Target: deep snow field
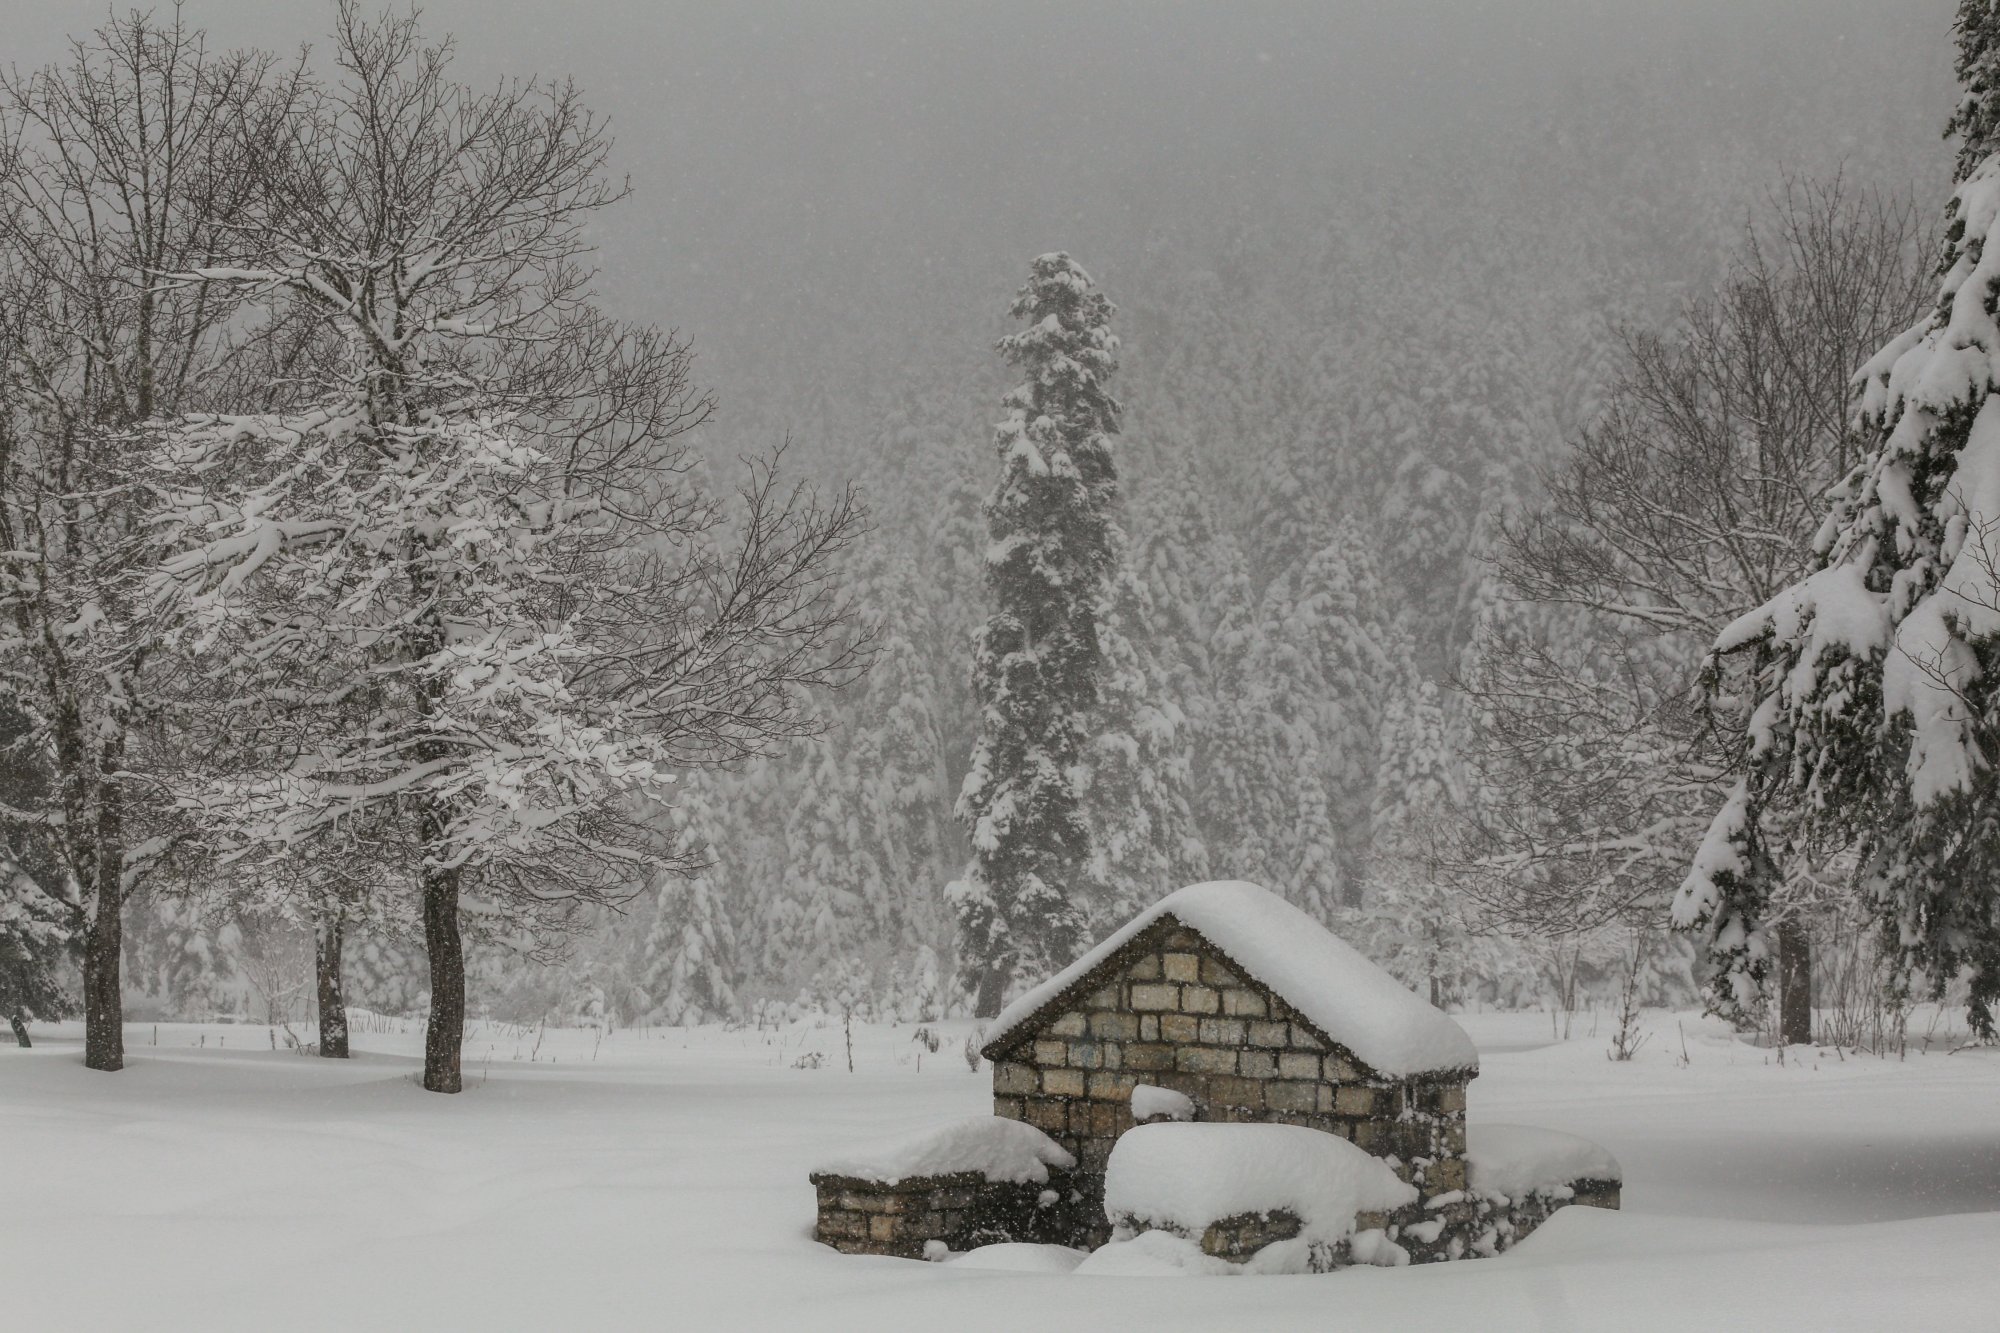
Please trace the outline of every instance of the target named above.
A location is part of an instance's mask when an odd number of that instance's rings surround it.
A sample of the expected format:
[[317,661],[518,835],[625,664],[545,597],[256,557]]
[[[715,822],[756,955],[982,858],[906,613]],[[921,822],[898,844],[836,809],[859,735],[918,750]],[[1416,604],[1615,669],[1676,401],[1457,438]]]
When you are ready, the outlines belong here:
[[467,1042],[467,1090],[455,1099],[424,1094],[415,1083],[417,1028],[356,1033],[357,1058],[341,1064],[272,1050],[266,1027],[130,1024],[124,1074],[84,1071],[77,1026],[41,1027],[35,1051],[0,1046],[0,1329],[1008,1329],[2000,1329],[2000,1049],[1958,1050],[1946,1023],[1900,1061],[1794,1048],[1782,1060],[1690,1015],[1647,1014],[1652,1037],[1632,1064],[1612,1064],[1587,1015],[1558,1043],[1545,1014],[1461,1015],[1483,1053],[1470,1116],[1568,1130],[1601,1141],[1625,1166],[1624,1213],[1571,1208],[1500,1259],[1307,1277],[1129,1278],[1022,1272],[839,1255],[813,1242],[812,1165],[856,1145],[989,1110],[989,1072],[970,1073],[959,1050],[970,1023],[935,1024],[945,1041],[931,1054],[905,1025],[856,1028],[851,1075],[840,1029],[555,1031],[478,1026]]

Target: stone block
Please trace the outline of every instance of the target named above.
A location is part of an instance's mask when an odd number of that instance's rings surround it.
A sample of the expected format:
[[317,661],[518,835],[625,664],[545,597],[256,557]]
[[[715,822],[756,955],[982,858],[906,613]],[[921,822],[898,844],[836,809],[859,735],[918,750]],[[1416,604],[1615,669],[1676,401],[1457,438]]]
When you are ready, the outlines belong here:
[[1121,1072],[1097,1071],[1088,1075],[1087,1090],[1091,1098],[1121,1102],[1129,1100],[1132,1088],[1142,1081],[1136,1074]]
[[1001,1118],[1021,1120],[1024,1116],[1023,1098],[1016,1096],[994,1097],[994,1115]]
[[1090,1106],[1092,1136],[1100,1138],[1114,1138],[1132,1126],[1133,1122],[1128,1105],[1123,1105],[1113,1102],[1092,1102]]
[[1286,1052],[1278,1055],[1279,1076],[1286,1079],[1307,1080],[1318,1080],[1321,1075],[1321,1062],[1318,1056],[1306,1053]]
[[860,1214],[843,1211],[823,1211],[819,1214],[818,1235],[823,1239],[829,1236],[848,1237],[865,1237],[868,1233],[867,1218]]
[[1463,1158],[1454,1156],[1434,1160],[1426,1170],[1424,1192],[1430,1196],[1462,1190],[1466,1187],[1466,1165]]
[[1202,941],[1194,934],[1186,929],[1176,928],[1167,935],[1163,943],[1165,948],[1185,952],[1192,952],[1202,947]]
[[1065,1132],[1067,1125],[1066,1101],[1047,1097],[1025,1098],[1025,1120],[1046,1133],[1057,1134]]
[[1204,983],[1218,987],[1241,986],[1242,980],[1234,971],[1224,964],[1212,958],[1204,956],[1201,965],[1201,979]]
[[1377,1155],[1384,1155],[1395,1150],[1395,1123],[1370,1119],[1352,1122],[1352,1141],[1359,1147]]
[[1289,1043],[1290,1027],[1285,1022],[1253,1021],[1247,1024],[1247,1041],[1252,1046],[1276,1050],[1285,1048]]
[[1176,1053],[1176,1069],[1189,1073],[1235,1074],[1237,1053],[1233,1050],[1196,1046],[1180,1047]]
[[1174,1011],[1180,1007],[1180,986],[1168,984],[1134,984],[1131,988],[1131,1005],[1133,1009],[1144,1011]]
[[1153,981],[1161,978],[1162,972],[1160,955],[1154,954],[1146,954],[1138,957],[1127,967],[1127,976],[1134,981]]
[[1086,1080],[1083,1070],[1073,1068],[1047,1069],[1043,1074],[1043,1092],[1051,1096],[1080,1098],[1085,1095]]
[[1243,1020],[1222,1018],[1202,1018],[1199,1023],[1199,1040],[1205,1044],[1235,1046],[1244,1044],[1245,1026]]
[[1313,1112],[1317,1107],[1317,1085],[1307,1082],[1274,1081],[1262,1083],[1266,1106],[1273,1110],[1295,1112]]
[[1142,1071],[1154,1071],[1167,1070],[1174,1067],[1174,1048],[1166,1045],[1136,1044],[1125,1047],[1124,1063],[1127,1070]]
[[1292,1024],[1291,1045],[1298,1048],[1311,1051],[1325,1051],[1325,1043],[1305,1025],[1296,1022]]
[[1363,1080],[1366,1076],[1360,1066],[1345,1056],[1336,1053],[1325,1055],[1325,1077],[1331,1081],[1344,1083]]
[[1199,981],[1201,960],[1197,955],[1186,953],[1168,953],[1162,956],[1163,975],[1167,981],[1194,983]]
[[1337,1088],[1333,1109],[1340,1114],[1358,1117],[1373,1117],[1377,1112],[1377,1089],[1350,1085]]
[[1123,1045],[1114,1041],[1105,1041],[1097,1044],[1102,1067],[1108,1069],[1122,1068],[1123,1059]]
[[1121,1008],[1123,1004],[1122,989],[1119,985],[1113,984],[1092,993],[1085,1000],[1086,1007],[1095,1010],[1113,1010]]
[[1466,1149],[1466,1129],[1463,1123],[1454,1123],[1433,1127],[1433,1141],[1438,1151],[1462,1156]]
[[1033,1066],[1013,1061],[1004,1061],[994,1066],[993,1088],[996,1095],[1015,1095],[1030,1094],[1039,1090],[1039,1071]]
[[1238,1063],[1239,1072],[1247,1077],[1263,1079],[1277,1077],[1277,1054],[1268,1050],[1244,1049],[1239,1052]]
[[1336,1086],[1324,1082],[1316,1084],[1316,1110],[1325,1113],[1333,1113],[1336,1108]]
[[900,1230],[900,1219],[892,1216],[884,1215],[870,1216],[868,1224],[869,1238],[877,1242],[886,1242],[895,1240]]
[[1264,1106],[1263,1084],[1258,1079],[1218,1075],[1211,1079],[1209,1085],[1209,1095],[1213,1103],[1237,1108],[1260,1109]]
[[1267,1007],[1263,996],[1252,990],[1239,987],[1231,987],[1223,991],[1223,1012],[1230,1015],[1248,1018],[1261,1018],[1267,1013]]
[[1101,1038],[1112,1038],[1122,1040],[1132,1040],[1138,1037],[1139,1021],[1133,1014],[1118,1012],[1098,1012],[1090,1015],[1088,1027],[1091,1035]]
[[1070,1067],[1078,1069],[1091,1069],[1101,1067],[1101,1049],[1097,1043],[1086,1040],[1069,1042],[1067,1062]]
[[1184,1012],[1194,1014],[1216,1014],[1220,1008],[1220,992],[1213,988],[1199,985],[1186,985],[1182,987],[1180,1007]]
[[1160,1036],[1163,1041],[1178,1043],[1192,1043],[1199,1040],[1199,1020],[1195,1015],[1177,1014],[1162,1014],[1159,1021]]
[[1062,1066],[1067,1063],[1068,1048],[1066,1043],[1060,1040],[1035,1040],[1032,1047],[1033,1061],[1044,1068]]
[[1447,1113],[1463,1113],[1466,1109],[1467,1090],[1465,1084],[1454,1084],[1436,1088],[1434,1095],[1434,1109]]
[[1082,1036],[1086,1030],[1086,1016],[1080,1012],[1072,1011],[1063,1014],[1048,1025],[1047,1031],[1051,1036],[1068,1037]]
[[1152,1014],[1139,1016],[1139,1040],[1151,1042],[1160,1040],[1159,1016]]

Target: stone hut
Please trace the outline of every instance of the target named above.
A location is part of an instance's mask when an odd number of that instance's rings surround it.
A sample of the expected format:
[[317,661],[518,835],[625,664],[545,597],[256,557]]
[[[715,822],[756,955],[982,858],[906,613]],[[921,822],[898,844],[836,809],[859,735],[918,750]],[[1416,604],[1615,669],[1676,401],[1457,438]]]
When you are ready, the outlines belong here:
[[1327,1131],[1383,1158],[1426,1198],[1464,1189],[1466,1085],[1477,1073],[1477,1050],[1459,1026],[1293,905],[1252,883],[1216,881],[1172,893],[1001,1013],[983,1051],[993,1065],[995,1115],[1037,1126],[1076,1157],[1083,1189],[1098,1188],[1115,1140],[1135,1123],[1132,1090],[1145,1084],[1185,1094],[1197,1121],[1285,1122]]
[[[1573,1136],[1516,1126],[1479,1126],[1468,1151],[1465,1088],[1478,1073],[1476,1048],[1458,1025],[1292,905],[1251,883],[1218,881],[1175,891],[1006,1009],[989,1029],[983,1053],[993,1065],[994,1114],[830,1164],[813,1173],[820,1241],[845,1252],[935,1257],[1000,1241],[1037,1241],[1093,1249],[1140,1229],[1172,1229],[1210,1258],[1248,1265],[1301,1261],[1310,1272],[1361,1262],[1435,1262],[1501,1253],[1567,1204],[1619,1207],[1621,1171],[1609,1153]],[[1106,1212],[1106,1172],[1122,1134],[1157,1119],[1298,1125],[1346,1140],[1333,1155],[1366,1166],[1401,1203],[1387,1212],[1368,1202],[1308,1238],[1304,1216],[1279,1199],[1225,1216],[1161,1221],[1119,1204]],[[1126,1183],[1152,1146],[1243,1149],[1296,1133],[1173,1130],[1150,1130],[1128,1142],[1112,1175]],[[1190,1180],[1208,1168],[1195,1155],[1185,1169]]]

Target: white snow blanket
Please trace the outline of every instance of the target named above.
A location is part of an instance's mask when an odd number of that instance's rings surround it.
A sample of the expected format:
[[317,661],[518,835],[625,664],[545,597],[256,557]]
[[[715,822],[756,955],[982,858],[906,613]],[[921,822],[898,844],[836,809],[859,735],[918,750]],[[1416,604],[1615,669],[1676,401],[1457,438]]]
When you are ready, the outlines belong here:
[[1301,1218],[1301,1240],[1335,1242],[1351,1236],[1358,1211],[1389,1211],[1414,1202],[1418,1194],[1382,1161],[1343,1139],[1307,1127],[1279,1124],[1169,1123],[1137,1126],[1120,1137],[1108,1161],[1105,1212],[1120,1225],[1150,1226],[1197,1238],[1210,1224],[1230,1217],[1283,1210]]
[[977,1172],[991,1182],[1042,1183],[1049,1179],[1049,1167],[1067,1169],[1076,1166],[1076,1159],[1042,1131],[1023,1122],[992,1116],[978,1116],[954,1122],[924,1135],[864,1149],[823,1163],[818,1172],[891,1185],[908,1178]]
[[1380,1074],[1399,1077],[1428,1072],[1478,1068],[1477,1050],[1460,1026],[1301,910],[1260,886],[1242,881],[1218,881],[1189,886],[1166,896],[1062,971],[1007,1006],[987,1034],[988,1045],[1002,1039],[1165,914],[1200,933],[1248,973],[1283,998],[1325,1034]]
[[1192,1098],[1182,1092],[1149,1084],[1139,1084],[1134,1086],[1130,1095],[1131,1114],[1136,1121],[1145,1121],[1162,1117],[1175,1121],[1190,1121],[1194,1119],[1196,1108]]
[[1472,1124],[1467,1127],[1467,1179],[1469,1188],[1482,1193],[1497,1193],[1515,1200],[1529,1193],[1559,1191],[1582,1179],[1622,1182],[1622,1168],[1616,1159],[1600,1145],[1578,1136],[1538,1127],[1502,1124]]

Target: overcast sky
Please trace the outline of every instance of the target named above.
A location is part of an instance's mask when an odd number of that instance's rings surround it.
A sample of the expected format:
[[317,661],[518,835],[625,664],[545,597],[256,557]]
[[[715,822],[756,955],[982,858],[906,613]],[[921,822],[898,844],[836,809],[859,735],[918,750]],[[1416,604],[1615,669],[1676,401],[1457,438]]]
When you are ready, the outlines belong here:
[[[467,78],[511,73],[574,76],[613,123],[634,196],[603,229],[607,300],[623,313],[684,328],[705,353],[711,374],[736,392],[854,317],[901,321],[926,334],[1001,304],[1028,255],[1068,247],[1112,280],[1150,246],[1197,254],[1244,226],[1277,225],[1346,196],[1438,207],[1453,176],[1530,141],[1618,133],[1621,153],[1676,153],[1674,170],[1765,176],[1782,167],[1847,162],[1865,174],[1927,179],[1946,159],[1936,131],[1949,107],[1949,0],[1527,0],[1126,3],[659,3],[654,0],[438,0],[424,7],[429,29],[456,35]],[[186,13],[230,44],[323,44],[330,6],[320,0],[189,0]],[[7,53],[21,66],[40,62],[106,10],[77,0],[7,0]],[[1559,208],[1563,183],[1550,176],[1521,182]]]

